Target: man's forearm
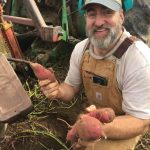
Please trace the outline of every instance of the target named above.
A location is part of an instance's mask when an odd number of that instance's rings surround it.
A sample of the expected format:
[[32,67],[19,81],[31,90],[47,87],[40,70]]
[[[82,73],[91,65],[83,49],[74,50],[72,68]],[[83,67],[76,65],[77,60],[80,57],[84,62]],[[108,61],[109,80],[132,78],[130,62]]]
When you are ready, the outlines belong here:
[[72,98],[73,100],[73,98],[75,95],[79,90],[79,88],[76,88],[65,83],[61,83],[59,89],[60,93],[59,91],[58,98],[65,101],[70,101]]
[[146,131],[147,131],[150,121],[149,120],[145,120],[136,118],[129,115],[124,115],[126,116],[119,116],[115,118],[113,122],[106,124],[103,126],[104,132],[106,135],[108,139],[128,139],[142,134]]

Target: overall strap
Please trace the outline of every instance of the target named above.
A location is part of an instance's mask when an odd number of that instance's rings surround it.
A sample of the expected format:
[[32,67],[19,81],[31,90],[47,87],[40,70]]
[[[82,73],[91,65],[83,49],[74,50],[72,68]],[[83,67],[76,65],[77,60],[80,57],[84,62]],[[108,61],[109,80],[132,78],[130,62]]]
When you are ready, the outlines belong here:
[[118,48],[113,55],[118,58],[121,58],[122,56],[126,51],[130,45],[132,45],[133,42],[139,40],[139,39],[134,36],[130,36],[132,37],[127,37],[121,44]]

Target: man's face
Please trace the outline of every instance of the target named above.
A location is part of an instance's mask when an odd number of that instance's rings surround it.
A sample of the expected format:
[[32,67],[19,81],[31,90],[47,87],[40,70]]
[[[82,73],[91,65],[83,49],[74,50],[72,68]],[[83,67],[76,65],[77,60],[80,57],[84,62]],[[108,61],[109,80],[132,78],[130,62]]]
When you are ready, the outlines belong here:
[[103,6],[94,4],[87,7],[85,15],[86,17],[86,32],[91,41],[92,45],[96,47],[97,48],[103,49],[107,49],[115,40],[118,36],[122,29],[122,24],[124,19],[123,12],[121,11],[116,12]]

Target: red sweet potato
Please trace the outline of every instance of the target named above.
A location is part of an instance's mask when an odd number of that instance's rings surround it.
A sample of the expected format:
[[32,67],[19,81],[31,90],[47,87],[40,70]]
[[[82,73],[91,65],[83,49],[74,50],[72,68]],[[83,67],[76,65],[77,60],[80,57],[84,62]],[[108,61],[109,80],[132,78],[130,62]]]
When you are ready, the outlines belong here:
[[72,142],[77,140],[78,136],[77,130],[76,127],[76,123],[75,125],[71,127],[71,128],[67,134],[67,138],[66,136],[67,141],[72,141]]
[[113,121],[115,117],[115,111],[114,113],[113,109],[109,108],[101,108],[94,110],[86,114],[92,117],[96,118],[103,123],[108,123]]
[[50,79],[52,83],[53,82],[56,80],[56,79],[54,74],[52,70],[53,69],[47,69],[43,66],[41,64],[35,63],[30,63],[31,68],[32,68],[35,75],[39,80]]
[[77,138],[79,138],[83,140],[93,140],[97,139],[101,137],[105,137],[105,135],[102,129],[103,122],[104,123],[108,123],[112,121],[115,117],[115,112],[110,108],[100,108],[98,109],[92,109],[94,110],[90,112],[85,114],[81,115],[79,119],[72,127],[69,131],[67,135],[67,140],[73,142],[77,140]]
[[102,123],[97,119],[93,117],[86,115],[82,115],[79,120],[77,124],[76,125],[77,132],[79,137],[84,140],[95,140],[101,138],[99,137],[104,137],[104,134],[102,128]]
[[75,124],[72,128],[68,133],[67,136],[67,140],[70,141],[74,141],[78,138],[79,138],[83,140],[95,140],[100,138],[101,137],[105,137],[104,133],[102,129],[102,123],[97,119],[93,117],[89,116],[85,114],[86,115],[81,115],[80,118]]

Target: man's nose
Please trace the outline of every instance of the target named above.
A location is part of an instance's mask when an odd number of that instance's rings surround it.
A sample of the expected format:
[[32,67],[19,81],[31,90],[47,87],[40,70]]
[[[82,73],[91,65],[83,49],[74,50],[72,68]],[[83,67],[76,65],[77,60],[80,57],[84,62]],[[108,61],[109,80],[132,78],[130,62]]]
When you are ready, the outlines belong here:
[[94,25],[95,23],[96,26],[100,26],[104,24],[105,23],[105,19],[104,16],[100,15],[97,15],[95,19]]

